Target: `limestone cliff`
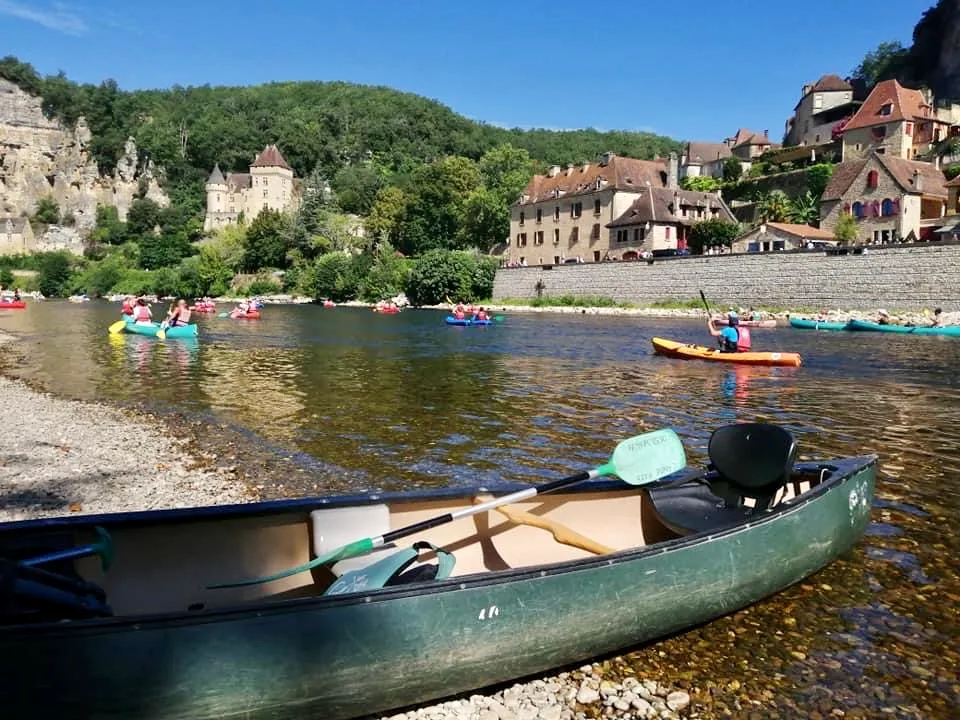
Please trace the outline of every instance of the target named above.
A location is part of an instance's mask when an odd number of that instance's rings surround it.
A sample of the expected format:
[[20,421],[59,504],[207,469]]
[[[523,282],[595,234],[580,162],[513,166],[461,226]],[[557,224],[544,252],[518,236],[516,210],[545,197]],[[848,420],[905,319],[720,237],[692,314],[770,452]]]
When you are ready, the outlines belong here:
[[960,102],[960,0],[944,0],[941,8],[945,15],[942,23],[943,33],[934,83],[938,96]]
[[11,83],[0,79],[0,215],[19,216],[32,214],[41,198],[52,195],[63,215],[72,215],[79,230],[88,229],[94,225],[97,204],[117,206],[119,217],[123,220],[142,179],[147,183],[147,196],[163,206],[169,205],[169,200],[157,183],[150,166],[142,167],[138,164],[137,148],[132,138],[127,141],[124,153],[112,177],[102,177],[87,149],[92,135],[82,118],[73,129],[68,129],[42,115],[42,99],[27,94]]

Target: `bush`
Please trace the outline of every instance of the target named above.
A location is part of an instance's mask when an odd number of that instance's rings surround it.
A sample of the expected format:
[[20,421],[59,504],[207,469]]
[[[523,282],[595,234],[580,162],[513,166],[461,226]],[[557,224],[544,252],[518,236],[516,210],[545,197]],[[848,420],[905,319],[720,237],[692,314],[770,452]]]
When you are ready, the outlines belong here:
[[282,291],[282,285],[277,279],[270,277],[258,277],[246,286],[242,292],[247,295],[270,295],[278,293]]
[[328,298],[337,302],[342,302],[353,298],[345,293],[345,278],[351,265],[351,258],[346,254],[335,252],[318,257],[302,282],[305,290],[317,299]]
[[108,295],[122,279],[124,275],[129,269],[123,256],[118,253],[105,258],[101,261],[90,265],[75,277],[71,284],[72,292],[85,293],[93,297]]
[[807,190],[818,200],[822,195],[834,172],[835,166],[831,164],[819,163],[810,167],[806,170]]
[[146,295],[153,292],[154,282],[154,273],[150,271],[137,269],[130,269],[123,273],[120,280],[113,287],[113,292],[126,295]]
[[415,261],[407,281],[406,294],[413,305],[429,305],[444,302],[448,298],[455,301],[473,302],[491,297],[496,265],[491,258],[481,258],[465,251],[431,250]]
[[7,288],[11,287],[15,281],[12,271],[7,267],[3,267],[0,271],[0,286]]
[[62,297],[67,290],[72,274],[69,256],[64,252],[43,253],[38,262],[38,288],[43,295],[49,297]]
[[38,201],[36,210],[33,216],[33,220],[39,223],[50,224],[57,224],[60,219],[60,212],[59,207],[55,200],[50,196],[46,196]]
[[403,258],[398,257],[391,246],[385,244],[380,247],[379,256],[372,264],[361,284],[360,291],[360,296],[363,300],[374,302],[394,297],[404,290],[410,270],[408,263]]

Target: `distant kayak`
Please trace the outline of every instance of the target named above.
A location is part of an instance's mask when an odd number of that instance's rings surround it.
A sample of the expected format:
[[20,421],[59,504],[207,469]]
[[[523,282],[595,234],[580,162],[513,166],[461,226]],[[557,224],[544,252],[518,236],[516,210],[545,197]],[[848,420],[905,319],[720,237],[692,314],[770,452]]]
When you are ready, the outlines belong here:
[[718,350],[696,345],[682,343],[656,337],[651,340],[656,353],[669,357],[731,363],[736,364],[770,366],[789,366],[796,367],[802,365],[800,354],[789,352],[751,352],[723,353]]
[[374,307],[373,312],[384,314],[396,314],[400,312],[399,308],[393,307],[387,306],[389,307]]
[[791,327],[799,329],[807,329],[836,331],[849,330],[848,323],[842,322],[832,322],[807,319],[791,318],[790,323]]
[[475,320],[468,318],[458,319],[453,316],[447,316],[445,320],[446,324],[456,326],[485,326],[493,324],[493,320]]
[[[127,333],[135,334],[152,337],[156,337],[161,327],[159,323],[140,324],[127,321],[123,329]],[[187,324],[189,325],[166,328],[164,332],[167,338],[188,338],[197,337],[198,331],[196,324]]]
[[0,304],[0,310],[7,309],[25,309],[26,305],[25,301],[2,301]]
[[212,306],[189,306],[189,309],[193,312],[204,314],[211,314],[216,312],[216,308]]
[[336,307],[336,305],[333,301],[329,300],[324,300],[322,304],[323,308],[332,308]]
[[258,310],[254,310],[244,313],[240,313],[232,312],[227,316],[232,319],[261,319],[261,314]]
[[889,333],[920,335],[932,335],[953,336],[960,337],[960,326],[927,327],[917,326],[887,325],[881,325],[877,323],[857,320],[851,320],[848,324],[848,329],[852,331],[882,332]]
[[[739,320],[738,325],[743,327],[754,328],[776,328],[778,324],[776,319],[766,319],[762,320]],[[716,318],[714,322],[716,325],[725,326],[729,324],[727,317]]]

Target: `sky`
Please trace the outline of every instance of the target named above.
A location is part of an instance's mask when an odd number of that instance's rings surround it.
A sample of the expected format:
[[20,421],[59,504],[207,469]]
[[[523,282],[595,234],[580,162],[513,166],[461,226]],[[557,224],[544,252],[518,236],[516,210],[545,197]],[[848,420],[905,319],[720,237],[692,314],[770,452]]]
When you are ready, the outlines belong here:
[[344,0],[162,0],[0,0],[0,55],[12,54],[48,75],[63,69],[72,80],[97,83],[111,77],[125,90],[183,85],[246,85],[285,80],[338,80],[388,86],[432,98],[471,118],[508,127],[582,128],[645,130],[685,140],[720,140],[745,126],[780,139],[803,85],[826,73],[848,74],[880,41],[899,40],[908,46],[915,23],[934,0],[807,0],[803,3],[753,0],[686,0],[677,4],[644,0],[607,0],[603,2],[520,0]]

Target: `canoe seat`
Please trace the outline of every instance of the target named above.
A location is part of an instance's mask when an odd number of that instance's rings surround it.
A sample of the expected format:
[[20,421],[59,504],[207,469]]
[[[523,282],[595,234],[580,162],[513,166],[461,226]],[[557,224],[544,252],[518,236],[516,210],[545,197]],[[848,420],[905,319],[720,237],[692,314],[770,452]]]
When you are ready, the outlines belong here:
[[[328,508],[311,511],[310,517],[313,551],[316,557],[363,538],[380,536],[390,531],[390,508],[384,504]],[[350,571],[361,569],[398,550],[391,544],[373,550],[361,556],[342,560],[332,565],[330,569],[338,577]]]
[[649,490],[649,495],[660,518],[667,527],[681,534],[708,531],[742,521],[769,508],[777,495],[789,482],[796,456],[796,442],[790,433],[780,426],[762,423],[742,423],[720,427],[712,433],[708,446],[711,473],[688,481]]
[[[324,595],[338,595],[377,589],[411,583],[445,579],[451,574],[455,564],[455,558],[451,553],[428,542],[420,541],[410,547],[399,550],[392,550],[390,554],[362,568],[344,573],[325,591]],[[420,551],[426,551],[433,554],[437,560],[437,564],[413,564],[420,560]]]

